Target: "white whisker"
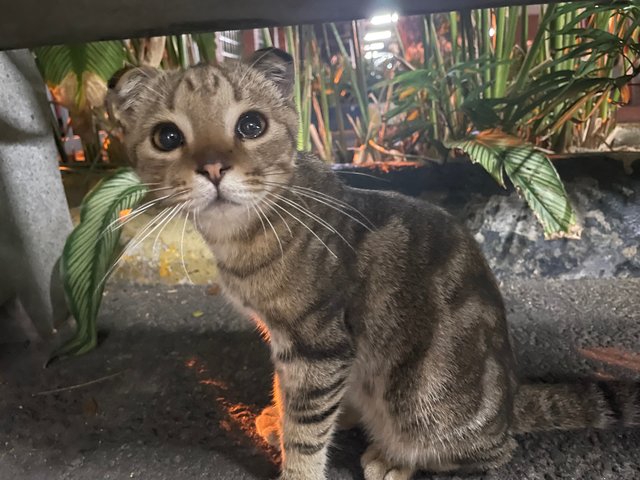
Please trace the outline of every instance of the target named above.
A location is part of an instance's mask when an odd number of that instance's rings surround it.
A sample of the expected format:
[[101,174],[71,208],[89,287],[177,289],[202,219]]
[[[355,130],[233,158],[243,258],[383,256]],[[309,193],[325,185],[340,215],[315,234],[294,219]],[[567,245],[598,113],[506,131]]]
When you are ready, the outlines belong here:
[[[167,190],[176,188],[172,186],[163,186],[165,187],[161,187],[147,190],[147,193],[151,193],[154,192]],[[144,183],[143,185],[145,185]]]
[[344,215],[353,220],[360,225],[366,229],[371,232],[373,230],[369,226],[364,224],[364,223],[347,212],[343,210],[335,205],[330,204],[328,201],[324,201],[323,199],[319,198],[313,194],[302,192],[304,191],[296,191],[297,194],[313,200],[323,204]]
[[255,207],[261,212],[265,219],[268,223],[272,230],[279,245],[279,246],[281,253],[281,257],[283,260],[284,256],[284,253],[282,244],[280,239],[272,223],[269,219],[268,217],[258,204],[255,204]]
[[202,227],[199,220],[199,210],[194,210],[194,222],[196,226],[196,228],[200,231],[202,231]]
[[337,174],[339,174],[354,175],[367,177],[378,180],[382,182],[391,183],[391,181],[390,180],[373,175],[360,172],[354,172],[339,170],[337,170],[333,171]]
[[333,257],[337,259],[338,257],[314,231],[301,220],[283,207],[275,202],[265,198],[264,200],[277,208],[282,210],[303,226],[328,250]]
[[181,261],[183,269],[189,282],[193,285],[194,283],[192,280],[186,267],[184,256],[184,239],[186,227],[189,217],[190,213],[187,206],[187,212],[183,226],[181,238],[181,244],[180,248],[181,256]]
[[142,230],[135,235],[121,253],[96,286],[96,290],[95,288],[94,293],[95,295],[102,285],[113,272],[120,264],[123,258],[132,250],[131,246],[133,241],[137,239],[141,235],[152,227],[155,222],[169,210],[169,207],[167,207],[149,221]]
[[290,236],[293,237],[293,235],[292,231],[290,227],[284,218],[279,212],[279,211],[272,208],[270,208],[270,210],[277,214],[281,220],[284,224],[288,231]]
[[138,206],[129,212],[129,213],[118,218],[105,227],[101,235],[101,236],[113,230],[121,228],[132,220],[139,216],[139,215],[162,201],[186,192],[182,191],[176,192],[157,198],[151,200]]
[[[160,222],[155,225],[139,240],[135,244],[131,246],[130,250],[134,250],[138,247],[154,232],[159,228],[160,228],[163,222],[168,222],[175,217],[184,206],[184,203],[175,205],[170,211],[169,214],[164,217]],[[129,249],[129,246],[126,248]]]
[[255,207],[256,206],[252,205],[251,206],[255,212],[259,219],[261,223],[265,237],[266,237],[266,228],[261,216],[259,212]]
[[302,206],[296,202],[281,195],[272,193],[269,193],[269,195],[274,196],[284,203],[286,203],[314,220],[321,225],[337,235],[345,242],[345,244],[355,251],[354,247],[350,243],[347,239],[330,224],[306,208]]
[[162,226],[158,231],[154,239],[152,246],[152,255],[155,260],[159,255],[157,247],[160,238],[163,232],[173,218],[170,212],[169,214],[161,220]]
[[267,51],[266,51],[255,59],[251,64],[246,67],[248,67],[245,71],[243,75],[237,85],[242,85],[245,78],[248,73],[252,70],[255,65],[267,55],[271,52]]
[[[296,185],[291,185],[278,182],[264,181],[264,185],[270,185],[282,188],[289,191],[298,193],[302,195],[303,192],[311,196],[307,197],[320,202],[319,197],[324,200],[342,208],[350,210],[359,215],[363,220],[367,222],[370,226],[365,225],[360,221],[344,212],[343,213],[359,223],[370,231],[376,226],[373,223],[367,216],[351,205],[337,198],[322,192],[309,188]],[[313,198],[313,196],[317,196],[318,198]]]

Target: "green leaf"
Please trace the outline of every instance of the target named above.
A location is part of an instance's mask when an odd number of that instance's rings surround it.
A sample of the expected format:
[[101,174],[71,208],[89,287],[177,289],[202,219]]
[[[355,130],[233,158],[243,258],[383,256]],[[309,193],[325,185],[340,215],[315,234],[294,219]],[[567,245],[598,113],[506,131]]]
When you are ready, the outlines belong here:
[[42,47],[34,49],[38,65],[45,81],[56,86],[61,84],[65,78],[71,74],[75,76],[78,87],[78,104],[83,99],[84,73],[92,73],[98,76],[106,83],[117,71],[123,67],[126,59],[126,52],[122,41],[106,41],[81,44],[62,45]]
[[486,99],[468,98],[461,104],[460,108],[470,119],[476,127],[482,129],[493,128],[500,124],[502,120],[496,112],[496,106],[499,105],[500,100],[490,98]]
[[450,143],[450,147],[460,149],[466,153],[473,162],[481,165],[504,187],[503,172],[505,172],[519,193],[526,201],[543,227],[545,238],[580,238],[580,229],[576,222],[576,217],[558,173],[547,156],[516,137],[510,136],[498,130],[487,130],[476,134],[471,138]]
[[205,62],[212,63],[216,63],[216,54],[217,46],[216,41],[215,34],[211,33],[201,33],[197,34],[192,34],[192,37],[196,44],[198,48],[201,57]]
[[61,259],[61,274],[68,305],[77,323],[77,330],[74,338],[58,350],[55,355],[79,355],[95,348],[97,339],[96,320],[106,279],[110,273],[115,251],[119,243],[120,229],[116,227],[122,211],[134,208],[147,193],[147,189],[131,169],[122,169],[112,177],[101,182],[86,196],[82,203],[80,221],[67,239]]
[[480,136],[478,135],[472,139],[450,142],[447,146],[462,150],[474,163],[478,163],[489,173],[500,186],[505,187],[503,175],[503,170],[502,159],[499,152],[489,144],[485,144]]

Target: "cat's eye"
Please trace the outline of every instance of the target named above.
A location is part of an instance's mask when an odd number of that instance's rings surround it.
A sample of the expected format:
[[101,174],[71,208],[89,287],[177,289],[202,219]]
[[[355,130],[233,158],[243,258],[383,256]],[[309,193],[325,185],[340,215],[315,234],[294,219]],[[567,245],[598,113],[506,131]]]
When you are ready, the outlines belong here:
[[238,120],[236,127],[236,135],[242,139],[254,139],[262,135],[266,131],[267,123],[265,118],[261,113],[254,111],[250,111],[242,114]]
[[184,144],[184,137],[180,129],[174,123],[161,123],[154,128],[152,136],[153,146],[162,151],[168,152],[178,148]]

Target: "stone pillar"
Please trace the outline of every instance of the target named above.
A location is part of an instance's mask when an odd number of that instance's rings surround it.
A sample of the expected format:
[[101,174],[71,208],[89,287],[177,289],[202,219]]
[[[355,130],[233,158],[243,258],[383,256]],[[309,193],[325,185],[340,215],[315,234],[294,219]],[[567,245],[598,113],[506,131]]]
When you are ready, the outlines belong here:
[[58,154],[52,134],[51,118],[45,88],[31,53],[27,49],[0,52],[0,343],[22,340],[37,333],[42,338],[51,337],[68,315],[56,267],[66,238],[72,228],[72,224],[58,168]]

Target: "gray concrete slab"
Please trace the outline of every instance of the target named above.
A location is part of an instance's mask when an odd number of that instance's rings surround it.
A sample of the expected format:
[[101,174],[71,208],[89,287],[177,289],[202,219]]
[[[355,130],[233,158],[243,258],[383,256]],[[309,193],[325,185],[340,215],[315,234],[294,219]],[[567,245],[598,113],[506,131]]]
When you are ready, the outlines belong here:
[[29,50],[17,50],[8,52],[0,52],[0,184],[0,264],[3,268],[0,284],[0,343],[7,341],[7,337],[16,335],[34,327],[45,338],[55,335],[55,327],[66,320],[68,314],[55,264],[62,252],[65,241],[72,228],[71,220],[58,168],[58,154],[52,133],[50,108],[41,75]]
[[[269,400],[271,370],[267,349],[249,322],[232,313],[219,296],[207,294],[206,287],[134,287],[120,284],[109,286],[100,321],[103,340],[98,349],[83,357],[67,359],[42,369],[45,352],[22,345],[0,346],[0,479],[32,480],[83,479],[265,479],[275,477],[277,453],[264,448],[253,431],[253,418]],[[550,378],[594,376],[640,380],[640,313],[637,306],[640,290],[640,279],[611,280],[519,281],[503,286],[522,376]],[[589,431],[525,436],[519,439],[520,449],[510,465],[488,474],[463,477],[467,480],[556,479],[640,479],[640,430],[610,432]],[[357,459],[365,444],[362,435],[355,430],[340,435],[331,457],[330,480],[362,479]],[[93,381],[97,382],[52,394],[46,391]],[[420,478],[462,478],[426,475]]]

